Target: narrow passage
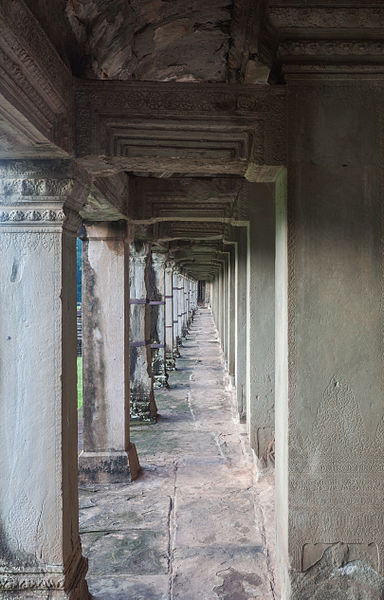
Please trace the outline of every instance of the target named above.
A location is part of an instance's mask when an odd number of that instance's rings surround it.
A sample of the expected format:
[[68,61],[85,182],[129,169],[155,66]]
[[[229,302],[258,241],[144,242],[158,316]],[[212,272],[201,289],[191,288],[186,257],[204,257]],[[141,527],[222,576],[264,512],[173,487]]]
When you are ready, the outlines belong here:
[[219,343],[210,310],[201,307],[196,314],[178,361],[178,370],[170,374],[170,389],[157,391],[156,399],[161,417],[156,425],[140,425],[132,428],[131,437],[136,444],[143,472],[135,483],[100,486],[80,490],[80,527],[84,554],[89,558],[88,584],[95,600],[274,600],[278,598],[273,571],[273,487],[270,476],[256,483],[245,427],[235,422],[235,411],[231,402],[231,394],[224,388],[224,374]]

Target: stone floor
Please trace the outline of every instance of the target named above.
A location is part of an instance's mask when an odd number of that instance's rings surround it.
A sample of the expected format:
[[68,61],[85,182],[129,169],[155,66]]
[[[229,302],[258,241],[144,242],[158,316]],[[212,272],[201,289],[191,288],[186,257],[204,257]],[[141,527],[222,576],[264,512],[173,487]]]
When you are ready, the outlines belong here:
[[196,315],[178,362],[178,370],[170,375],[170,390],[156,392],[160,418],[156,425],[135,426],[132,431],[132,439],[136,444],[143,471],[139,479],[131,484],[118,484],[80,490],[80,524],[84,553],[89,559],[88,583],[95,600],[273,600],[279,597],[274,575],[273,526],[273,483],[270,476],[256,481],[244,426],[236,422],[230,394],[224,387],[224,373],[219,343],[210,312],[202,307]]

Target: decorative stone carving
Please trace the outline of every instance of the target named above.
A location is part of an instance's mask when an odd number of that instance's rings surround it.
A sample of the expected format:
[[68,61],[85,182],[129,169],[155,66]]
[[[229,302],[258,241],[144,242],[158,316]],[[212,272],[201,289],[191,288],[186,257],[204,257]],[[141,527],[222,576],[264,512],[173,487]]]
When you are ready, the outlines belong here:
[[384,8],[377,6],[368,7],[364,2],[347,3],[328,5],[310,4],[299,8],[294,2],[283,3],[279,0],[273,0],[267,9],[269,22],[276,31],[276,40],[277,56],[287,73],[302,72],[347,72],[363,70],[370,72],[380,71],[384,49],[383,37],[384,19]]
[[76,343],[75,236],[81,220],[77,213],[88,193],[87,181],[70,161],[11,161],[0,161],[0,286],[1,310],[8,316],[2,320],[5,343],[0,347],[0,362],[8,366],[0,372],[1,385],[13,402],[1,402],[0,437],[0,487],[5,492],[0,495],[0,597],[5,599],[46,598],[88,600],[89,596],[85,579],[87,562],[82,556],[78,529],[77,478]]
[[19,142],[14,149],[8,149],[4,157],[21,156],[45,156],[49,153],[58,156],[72,150],[72,74],[63,62],[40,26],[22,0],[4,0],[0,6],[0,113],[11,128]]
[[121,170],[145,171],[155,173],[172,172],[243,174],[251,157],[260,164],[284,164],[285,156],[278,155],[283,146],[281,141],[276,141],[275,131],[279,137],[285,122],[285,91],[267,86],[231,86],[216,84],[200,84],[196,86],[182,83],[116,82],[77,81],[76,90],[77,152],[81,163],[94,173],[112,173]]

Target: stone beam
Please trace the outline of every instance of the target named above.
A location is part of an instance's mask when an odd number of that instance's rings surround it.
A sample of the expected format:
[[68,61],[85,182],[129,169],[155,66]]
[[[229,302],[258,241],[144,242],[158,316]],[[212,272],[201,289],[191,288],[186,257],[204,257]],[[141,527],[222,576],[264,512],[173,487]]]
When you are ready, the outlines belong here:
[[68,67],[64,64],[38,22],[26,6],[22,0],[3,0],[0,4],[0,158],[37,158],[66,156],[72,149],[72,116],[73,96],[72,75]]
[[98,177],[93,182],[90,194],[85,205],[80,213],[84,220],[89,221],[115,221],[127,218],[129,203],[129,179],[126,173],[120,173],[110,177]]
[[360,72],[382,72],[382,65],[384,57],[384,8],[381,3],[373,3],[369,6],[364,0],[351,0],[347,2],[320,3],[313,0],[306,2],[305,8],[293,0],[270,0],[268,11],[268,22],[277,33],[275,51],[278,62],[284,64],[284,72],[304,73],[309,71],[312,76],[325,70],[329,73],[336,72],[352,73],[356,70]]
[[134,223],[153,223],[171,220],[176,221],[197,221],[228,222],[232,219],[233,206],[238,192],[243,182],[242,178],[228,178],[224,177],[210,178],[186,177],[168,179],[134,177],[130,179],[130,195],[133,205]]
[[260,165],[278,166],[285,163],[285,89],[263,85],[254,86],[199,83],[195,85],[191,83],[77,80],[75,85],[76,129],[76,152],[81,164],[94,174],[103,175],[115,173],[123,170],[164,175],[189,173],[195,175],[244,174],[250,161]]
[[259,49],[259,40],[261,33],[261,29],[265,22],[264,17],[265,8],[266,4],[265,0],[237,0],[234,4],[233,8],[231,26],[231,32],[232,44],[228,55],[229,71],[229,76],[231,81],[243,83],[264,83],[268,80],[269,72],[269,68],[262,62],[263,56],[260,56]]
[[165,223],[161,223],[153,225],[153,234],[155,239],[160,241],[181,240],[192,240],[196,239],[203,240],[207,239],[218,240],[223,238],[225,231],[225,225],[218,223],[195,223],[172,222],[170,221]]

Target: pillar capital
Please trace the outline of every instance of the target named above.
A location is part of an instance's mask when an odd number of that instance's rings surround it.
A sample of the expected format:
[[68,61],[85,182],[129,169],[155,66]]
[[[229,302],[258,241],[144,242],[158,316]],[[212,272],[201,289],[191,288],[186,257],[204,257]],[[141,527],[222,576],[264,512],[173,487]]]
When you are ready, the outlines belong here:
[[166,261],[165,266],[166,271],[170,273],[170,272],[174,271],[175,267],[175,261],[172,259],[168,257]]
[[152,261],[154,265],[154,266],[165,267],[167,262],[168,254],[166,251],[162,251],[157,249],[152,249]]
[[[1,160],[0,165],[0,229],[9,233],[21,232],[28,233],[58,232],[64,230],[75,235],[82,221],[78,213],[85,202],[89,193],[90,181],[86,173],[78,169],[76,165],[71,160]],[[38,236],[36,236],[33,243],[38,242]]]
[[85,223],[86,234],[87,240],[98,241],[106,241],[110,240],[117,241],[122,241],[126,240],[127,231],[126,230],[126,221],[113,221],[111,222],[91,222]]
[[136,264],[142,263],[143,265],[147,262],[149,254],[151,250],[151,246],[150,242],[139,240],[133,240],[130,244],[130,262],[134,262]]

